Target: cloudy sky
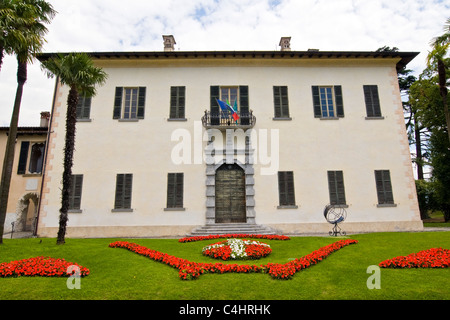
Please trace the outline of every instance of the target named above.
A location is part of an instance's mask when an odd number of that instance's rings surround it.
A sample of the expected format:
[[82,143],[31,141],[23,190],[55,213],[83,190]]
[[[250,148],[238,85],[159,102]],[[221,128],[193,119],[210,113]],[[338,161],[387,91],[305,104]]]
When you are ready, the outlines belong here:
[[[176,50],[200,51],[205,50],[279,50],[278,44],[281,36],[291,36],[291,49],[300,51],[316,48],[326,51],[373,51],[385,45],[398,48],[402,51],[422,52],[408,66],[417,75],[424,69],[426,53],[430,50],[429,41],[434,37],[443,33],[443,26],[450,13],[450,2],[437,0],[162,0],[47,0],[59,12],[49,26],[44,52],[93,51],[163,51],[162,34],[173,34],[176,40]],[[24,89],[19,126],[39,126],[40,112],[51,110],[54,79],[47,79],[37,60],[28,70],[28,80]],[[9,126],[16,89],[16,72],[17,64],[14,57],[6,57],[0,73],[0,126]]]

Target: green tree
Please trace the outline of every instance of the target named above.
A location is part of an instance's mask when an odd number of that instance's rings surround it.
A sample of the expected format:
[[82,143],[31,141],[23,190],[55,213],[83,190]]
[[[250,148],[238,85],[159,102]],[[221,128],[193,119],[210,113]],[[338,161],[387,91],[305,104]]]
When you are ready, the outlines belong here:
[[61,84],[66,85],[70,88],[67,100],[66,131],[64,153],[64,167],[62,181],[62,196],[59,223],[59,228],[57,238],[57,244],[64,244],[68,219],[69,197],[69,193],[72,181],[72,175],[73,157],[75,146],[76,122],[76,109],[78,101],[80,95],[91,97],[96,94],[96,86],[104,84],[107,78],[107,74],[100,68],[96,67],[88,54],[84,53],[72,53],[65,55],[59,55],[42,62],[42,67],[46,72],[49,77],[57,76]]
[[450,18],[448,18],[444,26],[444,33],[440,36],[436,37],[431,41],[432,49],[429,53],[427,58],[428,62],[428,67],[438,72],[438,83],[444,111],[446,120],[448,138],[450,142],[450,113],[448,108],[447,95],[448,92],[447,87],[448,71],[449,67],[448,60],[446,57],[450,43]]
[[[443,211],[445,221],[450,221],[450,142],[448,138],[445,111],[439,85],[439,76],[430,66],[424,70],[417,81],[411,85],[409,99],[410,104],[415,111],[416,118],[424,127],[428,133],[427,147],[429,154],[429,163],[432,169],[432,175],[430,183],[431,188],[424,190],[424,188],[418,191],[425,193],[429,199],[433,199],[432,205],[429,209]],[[443,58],[443,63],[449,63],[448,59]]]
[[1,54],[3,57],[3,52],[16,55],[18,63],[17,80],[17,87],[14,105],[9,129],[7,143],[3,165],[0,192],[0,244],[2,243],[3,233],[7,207],[14,157],[15,145],[22,94],[24,85],[27,79],[27,64],[33,61],[34,58],[41,49],[45,41],[43,38],[47,31],[44,23],[49,23],[56,13],[50,4],[42,0],[2,0],[0,10]]

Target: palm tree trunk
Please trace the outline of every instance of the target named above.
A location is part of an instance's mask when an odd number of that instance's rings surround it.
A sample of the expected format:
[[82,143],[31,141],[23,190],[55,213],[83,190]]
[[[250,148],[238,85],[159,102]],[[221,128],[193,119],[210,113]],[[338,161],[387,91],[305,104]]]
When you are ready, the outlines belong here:
[[18,85],[17,87],[15,101],[9,129],[7,143],[3,165],[1,182],[0,193],[0,244],[4,243],[3,242],[4,222],[5,223],[8,200],[14,159],[15,147],[20,109],[23,90],[23,87],[27,79],[27,63],[18,60],[18,66],[17,79]]
[[4,47],[0,45],[0,70],[1,72],[2,62],[3,64],[4,51]]
[[450,142],[450,114],[448,109],[447,98],[447,90],[448,92],[446,85],[446,67],[442,59],[438,59],[438,73],[439,79],[440,93],[443,101],[445,117],[446,119],[447,129],[449,140]]
[[59,227],[57,239],[57,244],[64,244],[67,224],[68,220],[69,198],[72,179],[72,175],[73,157],[75,144],[76,118],[76,109],[78,101],[78,92],[75,86],[72,86],[69,92],[67,103],[66,128],[66,132],[64,152],[64,167],[62,183],[63,183],[62,192],[62,197],[59,222]]
[[416,116],[416,114],[414,114],[414,130],[415,140],[416,156],[417,176],[418,180],[424,180],[423,167],[422,144],[421,140],[420,129],[420,125]]

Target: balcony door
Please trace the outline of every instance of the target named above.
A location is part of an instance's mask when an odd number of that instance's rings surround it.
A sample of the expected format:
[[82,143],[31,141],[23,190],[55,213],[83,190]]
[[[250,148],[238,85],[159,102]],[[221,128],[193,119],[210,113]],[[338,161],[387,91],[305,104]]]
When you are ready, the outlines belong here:
[[221,111],[216,99],[219,99],[226,102],[238,112],[240,117],[238,123],[242,125],[249,125],[249,118],[250,114],[249,105],[249,91],[248,86],[237,85],[235,86],[210,86],[210,103],[211,125],[219,125],[223,114]]
[[216,170],[215,186],[215,223],[246,223],[246,207],[245,184],[245,171],[236,164],[224,164]]

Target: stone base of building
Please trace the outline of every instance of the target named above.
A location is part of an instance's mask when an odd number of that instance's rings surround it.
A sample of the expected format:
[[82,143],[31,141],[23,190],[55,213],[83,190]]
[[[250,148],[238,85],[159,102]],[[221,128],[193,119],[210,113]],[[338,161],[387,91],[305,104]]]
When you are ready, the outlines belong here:
[[[189,234],[192,230],[200,226],[192,225],[185,226],[111,226],[67,227],[66,238],[164,238],[177,238],[184,237]],[[423,231],[423,225],[422,221],[393,221],[389,222],[344,222],[338,226],[348,234],[383,232],[416,232]],[[297,236],[312,235],[321,235],[328,234],[332,229],[333,225],[326,223],[299,223],[295,224],[267,224],[267,226],[274,230],[276,234]],[[58,227],[45,227],[38,229],[38,237],[57,237]]]
[[[344,222],[338,226],[348,234],[383,232],[416,232],[423,231],[423,223],[420,221],[400,221],[378,222]],[[295,236],[296,235],[320,235],[327,234],[333,229],[333,225],[328,223],[301,223],[297,224],[273,224],[267,225],[278,233],[282,234]]]
[[[97,226],[75,227],[67,227],[66,238],[178,238],[185,237],[192,229],[196,227],[194,224],[189,226]],[[57,237],[58,227],[46,227],[44,228],[38,228],[38,237]]]

